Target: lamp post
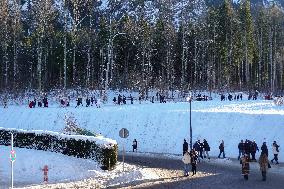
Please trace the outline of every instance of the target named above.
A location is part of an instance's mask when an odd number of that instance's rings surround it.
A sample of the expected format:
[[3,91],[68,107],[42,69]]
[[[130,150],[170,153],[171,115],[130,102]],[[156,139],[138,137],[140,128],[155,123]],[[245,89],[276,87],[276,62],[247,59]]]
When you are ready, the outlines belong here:
[[192,96],[191,93],[189,97],[187,97],[187,101],[189,102],[190,106],[190,149],[192,149],[192,131],[191,116],[191,108]]

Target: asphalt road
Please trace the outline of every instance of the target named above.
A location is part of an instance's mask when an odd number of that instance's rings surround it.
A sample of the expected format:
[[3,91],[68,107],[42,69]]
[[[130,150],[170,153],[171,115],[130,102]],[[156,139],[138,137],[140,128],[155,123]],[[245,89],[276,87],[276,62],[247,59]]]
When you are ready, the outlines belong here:
[[[284,176],[271,173],[268,172],[267,177],[267,181],[262,181],[261,174],[259,170],[251,170],[248,181],[244,180],[241,174],[240,168],[223,165],[215,165],[203,162],[199,163],[197,167],[198,172],[196,176],[183,177],[183,163],[179,160],[172,159],[159,157],[145,157],[126,155],[125,162],[130,164],[134,164],[149,168],[153,168],[153,170],[163,170],[158,173],[163,175],[161,179],[136,182],[119,186],[114,188],[144,188],[163,189],[167,188],[172,189],[284,189]],[[119,161],[122,161],[122,157],[119,155]]]

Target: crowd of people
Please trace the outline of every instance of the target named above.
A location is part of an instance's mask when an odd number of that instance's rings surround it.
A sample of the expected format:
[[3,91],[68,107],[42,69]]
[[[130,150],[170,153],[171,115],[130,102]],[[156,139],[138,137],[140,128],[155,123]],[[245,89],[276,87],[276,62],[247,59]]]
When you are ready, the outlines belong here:
[[48,107],[48,100],[46,96],[44,96],[42,100],[37,100],[35,97],[33,101],[29,101],[29,106],[28,104],[29,108],[35,108],[36,106],[41,107],[49,108]]
[[[199,139],[196,141],[190,150],[187,142],[184,138],[183,149],[183,156],[182,160],[184,164],[184,176],[189,176],[189,168],[191,164],[192,170],[191,168],[192,176],[196,174],[197,163],[202,159],[207,157],[210,161],[209,153],[210,147],[206,139],[204,139],[202,143]],[[248,180],[250,169],[250,162],[257,162],[256,157],[255,158],[256,153],[259,149],[255,141],[253,141],[246,139],[244,143],[243,139],[238,145],[239,154],[237,159],[240,160],[242,174],[245,180]],[[267,169],[271,167],[270,163],[274,163],[279,164],[278,159],[279,149],[280,147],[275,140],[272,145],[272,150],[274,157],[270,162],[268,159],[268,148],[265,141],[262,145],[260,149],[261,153],[258,161],[263,181],[267,180],[266,179],[266,175]],[[225,147],[223,139],[220,143],[219,148],[220,154],[219,152],[218,158],[221,158],[221,154],[223,154],[223,158],[226,158],[225,153]]]
[[228,101],[236,100],[234,101],[238,100],[236,101],[241,100],[243,100],[243,95],[241,94],[235,94],[233,97],[233,95],[229,93],[227,97],[225,94],[221,94],[220,97],[221,97],[221,101],[230,100]]

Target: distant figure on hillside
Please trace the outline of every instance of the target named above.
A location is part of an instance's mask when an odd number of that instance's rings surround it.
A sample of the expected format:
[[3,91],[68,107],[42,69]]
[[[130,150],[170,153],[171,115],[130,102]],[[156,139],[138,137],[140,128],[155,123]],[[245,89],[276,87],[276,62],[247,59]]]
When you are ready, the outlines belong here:
[[8,101],[6,97],[3,99],[4,107],[4,108],[8,108],[7,104],[8,104],[7,100]]
[[131,94],[130,93],[130,99],[132,105],[133,103],[133,98]]
[[225,101],[225,95],[221,94],[221,101]]
[[240,100],[242,100],[242,94],[240,94]]
[[98,98],[96,101],[96,106],[97,108],[101,108],[101,100]]
[[243,155],[243,156],[240,161],[240,164],[242,164],[242,175],[243,175],[245,180],[248,180],[249,172],[250,171],[249,158],[247,154]]
[[268,168],[270,168],[270,166],[268,158],[265,153],[262,152],[259,158],[259,162],[260,170],[262,174],[262,180],[265,181],[266,181],[266,173]]
[[47,97],[44,97],[43,99],[43,103],[44,107],[48,108],[48,101]]
[[184,139],[183,148],[183,156],[187,150],[188,152],[188,144],[186,140],[187,139]]
[[33,108],[37,107],[36,106],[36,98],[34,98],[33,104]]
[[123,104],[126,104],[126,98],[123,94]]
[[133,153],[135,150],[137,153],[137,148],[138,144],[136,139],[135,138],[132,145],[133,149]]
[[271,161],[272,164],[275,159],[277,165],[278,164],[279,164],[278,160],[279,148],[280,146],[275,142],[277,141],[274,141],[272,146],[272,150],[274,155],[274,157]]
[[38,107],[42,107],[42,102],[40,101],[38,101]]
[[116,104],[116,97],[113,98],[113,103]]
[[91,103],[91,101],[87,96],[86,101],[86,107],[89,107]]
[[94,101],[94,97],[92,95],[91,100],[91,106],[93,106]]
[[220,158],[220,157],[223,152],[223,158],[225,158],[224,144],[224,143],[223,139],[219,146],[220,154],[219,152],[218,158]]
[[83,106],[82,102],[82,98],[80,97],[78,97],[76,101],[77,101],[77,104],[75,108],[80,106],[81,104]]
[[154,96],[152,96],[151,102],[154,103]]
[[118,105],[120,105],[122,101],[122,97],[119,93],[118,98]]

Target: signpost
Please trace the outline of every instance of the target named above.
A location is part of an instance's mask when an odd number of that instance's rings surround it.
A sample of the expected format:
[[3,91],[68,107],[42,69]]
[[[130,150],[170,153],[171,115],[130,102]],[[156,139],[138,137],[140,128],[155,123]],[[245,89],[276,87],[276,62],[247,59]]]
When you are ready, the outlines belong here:
[[[122,138],[127,138],[129,136],[129,132],[126,128],[122,128],[119,132],[119,136]],[[124,162],[125,152],[124,141],[123,143],[123,173],[124,171]]]
[[11,150],[10,154],[11,168],[11,188],[13,189],[13,164],[16,159],[16,153],[13,148],[13,132],[11,135]]
[[47,165],[46,164],[42,170],[44,173],[44,183],[48,183],[48,170],[49,170]]

